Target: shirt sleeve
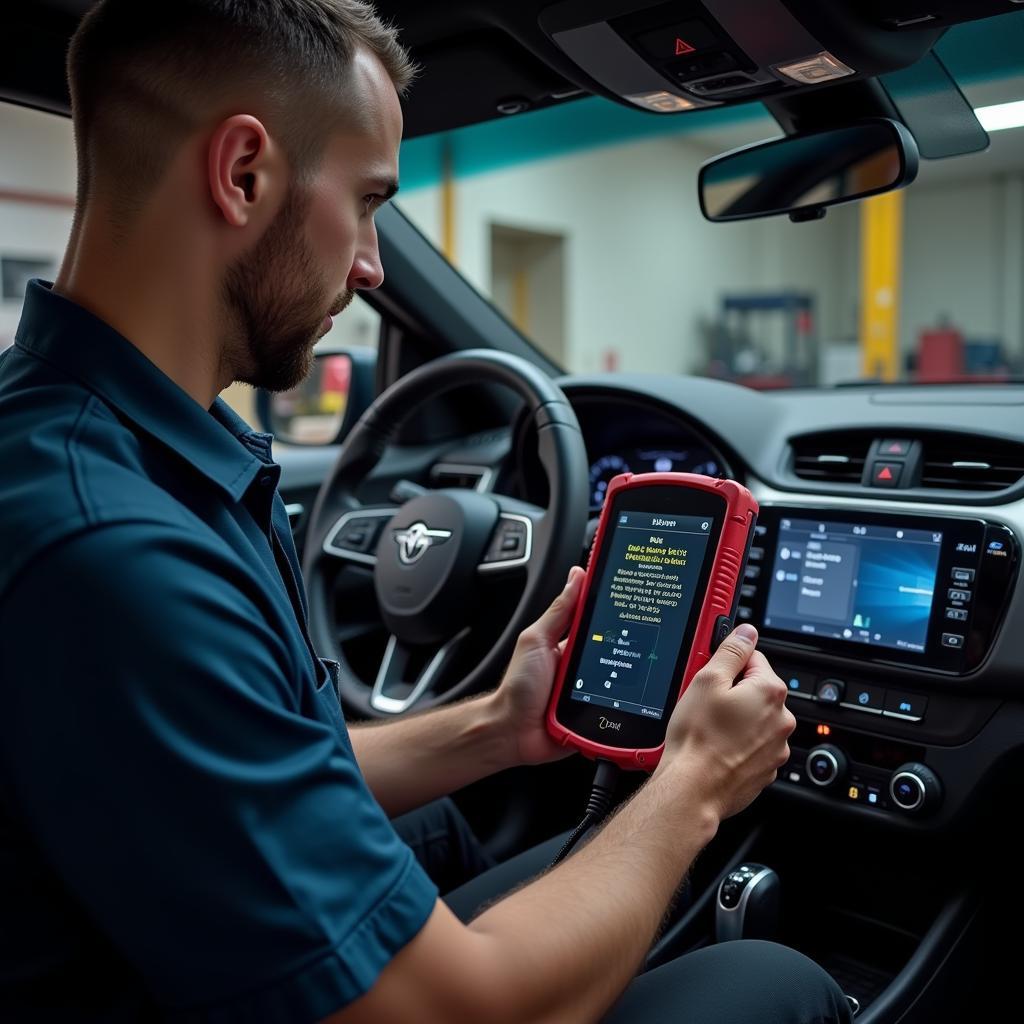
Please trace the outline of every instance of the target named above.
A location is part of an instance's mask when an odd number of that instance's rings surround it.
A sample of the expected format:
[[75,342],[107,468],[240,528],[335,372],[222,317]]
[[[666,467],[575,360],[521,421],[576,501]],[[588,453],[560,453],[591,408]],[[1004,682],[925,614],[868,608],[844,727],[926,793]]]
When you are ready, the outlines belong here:
[[5,693],[0,735],[5,780],[18,813],[49,864],[125,959],[137,969],[158,1004],[175,1019],[216,1022],[315,1021],[366,993],[391,958],[421,929],[438,894],[365,786],[343,730],[299,713],[295,670],[288,649],[255,588],[245,584],[245,568],[229,550],[175,528],[131,523],[80,535],[50,552],[19,581],[0,609],[0,675]]

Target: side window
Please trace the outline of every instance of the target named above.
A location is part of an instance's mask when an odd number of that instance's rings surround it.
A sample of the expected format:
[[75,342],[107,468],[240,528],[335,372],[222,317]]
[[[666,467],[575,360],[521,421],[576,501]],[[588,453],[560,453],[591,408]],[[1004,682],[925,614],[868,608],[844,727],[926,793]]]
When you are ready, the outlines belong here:
[[28,279],[37,277],[52,281],[63,256],[72,223],[75,201],[75,162],[71,120],[60,116],[0,102],[0,226],[0,351],[13,343]]

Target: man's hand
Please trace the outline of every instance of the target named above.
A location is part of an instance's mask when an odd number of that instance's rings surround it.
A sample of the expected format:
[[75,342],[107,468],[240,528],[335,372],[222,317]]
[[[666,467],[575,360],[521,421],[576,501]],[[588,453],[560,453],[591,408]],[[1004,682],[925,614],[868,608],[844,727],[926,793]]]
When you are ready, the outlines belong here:
[[494,711],[502,729],[514,745],[509,754],[510,764],[539,764],[567,756],[571,751],[554,742],[546,731],[545,722],[546,709],[559,659],[564,648],[562,638],[569,626],[579,598],[585,573],[580,567],[573,567],[563,590],[540,618],[520,634],[508,668],[500,686],[493,696]]
[[761,653],[755,650],[757,633],[753,626],[742,624],[729,635],[707,665],[698,672],[674,710],[668,728],[665,753],[659,769],[674,770],[674,765],[696,774],[692,782],[713,803],[721,820],[739,812],[775,779],[776,772],[789,758],[788,738],[797,722],[785,704],[787,688]]

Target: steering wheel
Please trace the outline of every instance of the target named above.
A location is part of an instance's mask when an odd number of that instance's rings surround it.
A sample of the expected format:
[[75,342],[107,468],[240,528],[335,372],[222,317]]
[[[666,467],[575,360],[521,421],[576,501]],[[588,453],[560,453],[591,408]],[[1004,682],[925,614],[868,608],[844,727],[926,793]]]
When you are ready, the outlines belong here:
[[[485,688],[501,671],[518,634],[550,603],[582,551],[588,513],[588,460],[577,419],[563,392],[543,373],[523,358],[487,350],[472,350],[436,359],[403,377],[375,400],[350,431],[314,504],[308,526],[303,565],[308,594],[311,639],[318,653],[339,662],[338,687],[343,704],[366,717],[387,717],[451,702]],[[427,400],[453,389],[484,381],[504,385],[522,397],[538,439],[538,454],[549,484],[547,509],[502,495],[455,488],[432,490],[406,485],[407,502],[382,506],[362,505],[356,497],[357,488],[384,456],[405,420]],[[340,572],[371,570],[378,615],[390,635],[374,679],[363,679],[338,641],[334,597]],[[494,638],[474,637],[488,645],[468,664],[458,656],[481,627],[478,619],[499,576],[519,596],[495,609]],[[462,677],[450,679],[455,668]]]

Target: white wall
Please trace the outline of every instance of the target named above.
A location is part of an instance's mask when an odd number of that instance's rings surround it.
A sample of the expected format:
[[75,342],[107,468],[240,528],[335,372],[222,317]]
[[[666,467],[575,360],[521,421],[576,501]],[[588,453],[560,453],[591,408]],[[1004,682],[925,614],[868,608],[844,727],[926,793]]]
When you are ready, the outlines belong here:
[[[711,225],[702,218],[696,200],[696,174],[707,152],[692,143],[662,139],[587,151],[469,176],[456,181],[456,264],[472,283],[486,293],[490,280],[489,225],[495,223],[566,236],[567,366],[581,372],[603,369],[605,352],[616,350],[622,370],[685,372],[704,360],[697,321],[715,318],[722,292],[774,291],[792,288],[819,292],[819,333],[830,337],[848,327],[850,316],[837,283],[857,258],[846,250],[852,214],[839,210],[822,222],[799,225],[776,219],[739,225]],[[432,187],[402,192],[400,206],[436,244],[440,235],[440,190]]]
[[1024,204],[1021,200],[1024,176],[1020,174],[910,188],[905,209],[901,335],[904,351],[913,346],[921,330],[935,326],[944,315],[969,338],[1003,338],[1012,352],[1021,354],[1022,284],[1024,280],[1021,251],[1024,240]]
[[[34,259],[49,259],[59,266],[71,226],[72,208],[31,201],[30,193],[71,201],[75,186],[74,146],[70,120],[0,102],[0,256]],[[11,343],[20,315],[20,302],[5,302],[0,298],[0,350]],[[10,191],[19,194],[19,199],[3,198]]]

